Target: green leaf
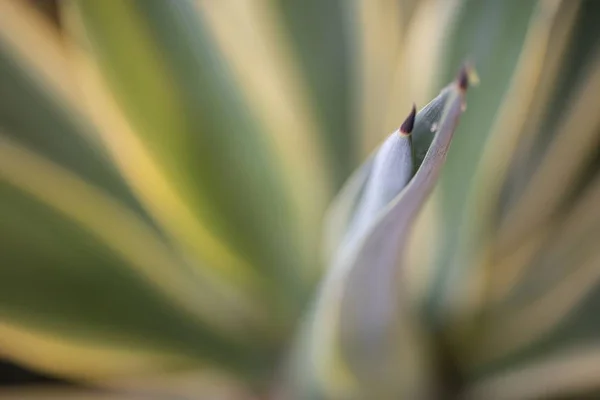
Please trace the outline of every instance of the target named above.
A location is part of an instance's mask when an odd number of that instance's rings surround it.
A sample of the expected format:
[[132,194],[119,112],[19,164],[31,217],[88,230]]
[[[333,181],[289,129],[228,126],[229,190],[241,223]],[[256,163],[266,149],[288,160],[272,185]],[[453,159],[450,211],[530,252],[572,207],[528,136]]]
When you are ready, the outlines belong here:
[[[424,356],[419,329],[411,319],[410,302],[404,294],[403,267],[399,261],[413,220],[433,188],[442,166],[459,117],[464,107],[464,92],[454,83],[438,101],[445,106],[436,135],[419,170],[412,176],[413,163],[410,146],[399,145],[409,138],[396,131],[386,140],[363,168],[350,180],[349,187],[342,195],[358,196],[353,200],[342,199],[336,204],[344,206],[343,212],[352,212],[347,228],[332,255],[329,271],[323,282],[307,334],[311,365],[316,365],[315,379],[332,398],[376,393],[380,396],[416,393],[411,379],[419,375],[419,366],[427,361],[417,359]],[[417,128],[430,124],[429,113],[421,112],[417,117]]]
[[[471,306],[445,328],[455,347],[455,360],[467,381],[481,388],[506,378],[506,393],[531,393],[532,399],[540,393],[539,383],[526,381],[543,369],[553,376],[553,389],[556,393],[593,386],[598,374],[577,376],[560,372],[592,362],[578,354],[578,348],[587,347],[592,354],[595,350],[598,324],[590,315],[598,303],[599,255],[595,239],[600,226],[594,206],[600,200],[597,170],[598,116],[591,105],[597,102],[600,80],[598,51],[589,54],[586,66],[577,77],[571,76],[570,100],[558,118],[549,101],[561,85],[560,80],[545,81],[548,73],[558,65],[569,66],[570,60],[551,60],[562,55],[568,57],[570,52],[555,52],[561,41],[578,40],[576,35],[569,37],[570,27],[582,17],[575,18],[579,3],[563,2],[548,2],[536,13],[506,99],[498,115],[468,202],[467,229],[461,228],[467,256],[455,263],[455,271],[463,270],[451,280],[456,298],[466,294]],[[502,186],[514,191],[509,201],[501,197]],[[542,117],[552,119],[555,125],[549,127]],[[535,165],[535,173],[529,175],[528,166]],[[550,131],[536,132],[544,126]],[[541,142],[548,139],[548,144],[541,147]],[[446,303],[453,302],[448,295]],[[510,187],[511,180],[518,183]]]
[[0,398],[10,400],[22,399],[35,400],[133,400],[144,399],[159,400],[174,399],[189,400],[193,399],[206,400],[216,399],[239,400],[246,400],[253,397],[251,391],[240,382],[211,370],[201,369],[183,370],[172,373],[154,374],[141,377],[127,377],[120,380],[111,380],[102,382],[101,387],[62,387],[58,385],[31,385],[27,387],[5,387],[0,390]]
[[102,191],[86,183],[73,174],[3,138],[0,142],[0,174],[2,178],[0,190],[2,229],[0,275],[0,312],[2,321],[68,338],[122,348],[126,346],[136,350],[154,350],[205,363],[228,367],[251,375],[260,371],[271,344],[262,347],[259,340],[266,333],[260,329],[253,333],[251,311],[238,299],[225,297],[207,282],[201,281],[184,260],[174,253],[146,223]]
[[[34,37],[42,33],[20,26],[26,21],[21,21],[22,16],[9,5],[3,4],[2,9],[3,18],[11,18],[9,22],[1,22],[14,31],[0,31],[0,90],[3,94],[0,98],[0,127],[4,136],[22,144],[64,167],[74,171],[83,178],[100,187],[121,200],[149,222],[151,221],[115,167],[111,163],[110,157],[94,138],[94,128],[85,118],[80,109],[75,109],[71,103],[45,75],[48,71],[42,71],[31,62],[18,46],[28,46],[35,45],[45,47],[44,56],[39,55],[39,62],[50,64],[58,62],[50,56],[55,44],[51,39],[55,39],[52,34],[42,42],[19,41],[19,34],[26,38]],[[67,68],[67,64],[61,64],[57,68]]]
[[[327,220],[325,224],[325,246],[329,257],[339,247],[355,218],[358,206],[365,193],[365,188],[372,173],[374,159],[379,149],[376,149],[351,176],[333,201],[327,213]],[[442,113],[452,90],[448,87],[442,90],[440,94],[417,113],[411,135],[412,145],[413,172],[419,168],[436,134]]]
[[332,166],[336,161],[328,159],[322,141],[323,129],[318,123],[313,101],[299,67],[293,62],[293,53],[282,22],[277,16],[277,5],[272,2],[254,2],[236,3],[207,1],[201,0],[197,4],[205,24],[223,57],[223,62],[227,64],[248,108],[258,119],[267,141],[272,143],[273,155],[280,167],[283,183],[293,204],[293,218],[301,233],[297,242],[302,247],[303,253],[315,257],[304,266],[308,276],[318,277],[322,272],[322,266],[318,259],[318,251],[323,213],[332,196]]
[[[516,243],[530,232],[537,229],[568,204],[569,200],[573,200],[572,194],[582,182],[579,177],[588,173],[586,169],[589,165],[593,168],[593,162],[600,137],[598,133],[600,120],[593,110],[592,104],[598,101],[600,89],[600,52],[592,53],[595,58],[590,60],[578,80],[571,83],[573,87],[569,96],[570,102],[567,109],[563,111],[555,126],[547,127],[548,131],[539,133],[538,140],[548,141],[545,145],[538,143],[530,157],[535,166],[530,174],[526,166],[521,170],[524,176],[521,180],[528,185],[516,194],[510,210],[507,210],[500,224],[499,241]],[[553,121],[555,113],[548,115]]]
[[298,230],[293,221],[292,208],[279,166],[275,161],[270,144],[255,117],[248,110],[230,72],[192,1],[167,2],[159,1],[125,2],[111,0],[100,2],[75,2],[94,54],[116,98],[153,158],[195,215],[198,221],[254,268],[254,276],[266,286],[262,293],[266,298],[279,300],[269,302],[283,320],[294,314],[306,295],[307,281],[304,256],[298,248]]
[[439,95],[424,107],[420,110],[415,123],[415,127],[412,133],[413,140],[414,166],[416,171],[420,167],[429,149],[439,127],[438,125],[442,116],[448,97],[452,93],[451,89],[447,87],[443,89]]
[[464,268],[462,264],[455,265],[454,261],[461,248],[460,237],[456,231],[471,210],[465,206],[481,156],[483,147],[494,123],[496,114],[506,94],[519,58],[532,14],[535,9],[535,2],[508,1],[504,2],[468,0],[464,2],[454,23],[454,27],[449,34],[446,46],[446,58],[440,78],[442,82],[454,73],[461,60],[470,59],[481,78],[481,86],[469,94],[469,111],[462,120],[452,147],[436,193],[441,208],[440,235],[440,248],[436,250],[434,265],[435,280],[430,287],[425,309],[431,323],[438,326],[444,324],[447,317],[448,296],[456,289],[457,281],[453,275],[455,271]]
[[355,19],[355,5],[341,0],[310,0],[301,2],[289,0],[275,0],[296,54],[295,60],[301,67],[312,96],[314,107],[325,133],[323,140],[325,147],[334,163],[334,178],[336,186],[340,186],[355,166],[359,128],[353,116],[355,105],[353,81],[356,77],[356,65],[354,45],[357,39],[355,36],[358,23]]

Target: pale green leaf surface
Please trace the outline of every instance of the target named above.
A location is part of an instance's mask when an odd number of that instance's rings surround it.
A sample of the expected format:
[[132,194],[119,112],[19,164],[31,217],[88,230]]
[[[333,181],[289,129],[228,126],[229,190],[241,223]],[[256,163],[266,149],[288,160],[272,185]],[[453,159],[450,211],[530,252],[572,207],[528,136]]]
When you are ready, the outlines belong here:
[[[361,226],[361,223],[355,223],[358,205],[362,200],[366,185],[372,173],[375,156],[380,149],[376,149],[350,177],[332,203],[327,213],[327,220],[325,224],[325,235],[324,240],[326,244],[327,260],[341,244],[346,233],[351,230],[351,225]],[[412,171],[416,171],[420,166],[435,136],[441,116],[449,96],[452,92],[451,86],[443,89],[439,95],[419,111],[416,116],[413,130],[411,134],[412,141],[411,145],[412,149],[411,158],[413,162]],[[373,218],[373,209],[369,217]],[[382,202],[389,202],[389,198]]]
[[342,243],[353,219],[354,213],[357,208],[364,191],[367,182],[370,176],[373,165],[373,156],[370,156],[350,177],[332,203],[326,214],[324,239],[325,245],[325,260],[331,261],[335,253]]
[[[455,84],[449,87],[443,115],[437,133],[421,166],[411,179],[413,166],[411,152],[395,145],[402,139],[397,131],[390,136],[375,153],[367,165],[369,173],[359,170],[358,174],[351,182],[347,195],[362,193],[354,208],[358,218],[347,225],[348,229],[332,258],[328,275],[324,279],[313,315],[310,341],[312,362],[317,364],[316,379],[334,399],[352,393],[360,399],[360,393],[377,393],[384,396],[402,392],[415,394],[424,388],[412,385],[420,379],[420,368],[407,366],[413,362],[425,363],[420,342],[428,340],[416,334],[419,330],[410,319],[409,301],[403,297],[402,267],[398,265],[398,257],[404,246],[412,222],[433,187],[441,168],[459,117],[464,107],[464,94]],[[359,191],[353,190],[361,181],[365,186]]]

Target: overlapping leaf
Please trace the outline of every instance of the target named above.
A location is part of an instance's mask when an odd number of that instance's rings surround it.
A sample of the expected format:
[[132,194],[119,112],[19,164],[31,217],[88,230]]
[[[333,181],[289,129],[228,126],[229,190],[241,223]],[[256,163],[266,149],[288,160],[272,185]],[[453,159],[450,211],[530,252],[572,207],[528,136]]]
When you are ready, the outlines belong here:
[[421,165],[413,173],[412,137],[400,131],[394,132],[351,179],[332,208],[328,241],[330,269],[323,282],[304,346],[310,346],[310,364],[316,366],[316,380],[327,398],[358,398],[376,393],[379,398],[387,398],[396,394],[415,395],[425,388],[414,382],[422,383],[421,368],[426,363],[427,339],[418,337],[419,328],[412,319],[411,301],[405,296],[403,266],[397,261],[405,246],[412,222],[432,189],[441,168],[459,117],[464,107],[464,90],[456,83],[451,85],[416,117],[414,131],[421,135],[431,130],[432,124],[438,123],[437,132]]

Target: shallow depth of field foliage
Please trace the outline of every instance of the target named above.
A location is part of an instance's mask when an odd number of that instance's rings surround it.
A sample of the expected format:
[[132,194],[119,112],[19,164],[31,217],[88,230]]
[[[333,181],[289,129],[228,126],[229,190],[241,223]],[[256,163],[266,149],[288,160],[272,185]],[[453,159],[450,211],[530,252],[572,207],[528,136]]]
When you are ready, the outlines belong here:
[[600,0],[0,0],[0,359],[70,382],[65,387],[0,389],[1,399],[451,399],[560,399],[600,395]]

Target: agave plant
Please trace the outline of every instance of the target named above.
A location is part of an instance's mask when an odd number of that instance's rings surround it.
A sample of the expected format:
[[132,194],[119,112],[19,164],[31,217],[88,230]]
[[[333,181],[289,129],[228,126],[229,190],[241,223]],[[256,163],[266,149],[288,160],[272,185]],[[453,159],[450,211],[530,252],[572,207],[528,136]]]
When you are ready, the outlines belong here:
[[0,391],[1,398],[312,399],[514,399],[569,398],[600,393],[600,320],[594,311],[600,294],[600,46],[598,1],[368,0],[79,0],[52,1],[1,0],[0,11],[0,355],[11,362],[76,384],[64,389]]

